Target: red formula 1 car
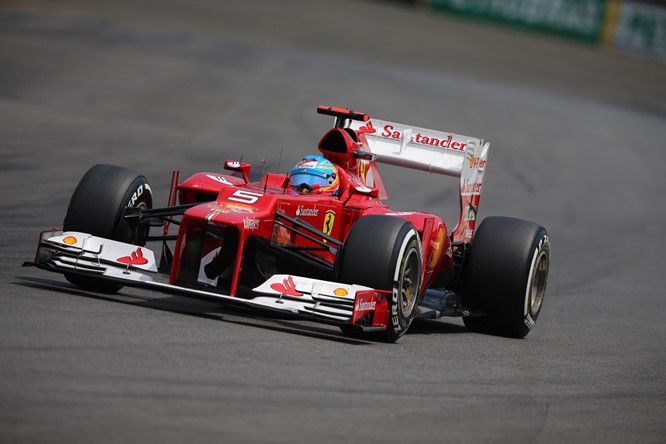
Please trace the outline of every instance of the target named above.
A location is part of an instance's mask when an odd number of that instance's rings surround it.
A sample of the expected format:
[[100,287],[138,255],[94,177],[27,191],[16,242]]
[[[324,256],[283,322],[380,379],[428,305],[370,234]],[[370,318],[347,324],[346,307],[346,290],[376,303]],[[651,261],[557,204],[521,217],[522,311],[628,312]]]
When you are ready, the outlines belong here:
[[[114,292],[127,285],[215,298],[232,303],[281,312],[339,326],[345,334],[393,342],[406,332],[415,317],[461,316],[470,330],[521,338],[531,330],[539,314],[545,292],[550,259],[550,245],[545,228],[533,223],[506,217],[487,217],[475,231],[476,217],[490,145],[476,138],[373,119],[346,109],[319,106],[318,113],[335,117],[335,126],[324,135],[318,146],[322,156],[308,156],[288,174],[267,174],[255,182],[249,181],[251,164],[229,160],[223,166],[231,174],[200,172],[182,182],[174,171],[167,207],[153,208],[152,190],[144,176],[122,167],[97,164],[85,174],[72,195],[62,230],[42,232],[34,265],[50,271],[62,272],[72,284],[94,291]],[[395,212],[381,202],[387,197],[377,166],[381,162],[459,178],[461,212],[457,225],[450,231],[439,216],[416,211]],[[149,242],[161,252],[157,253],[145,246]]]

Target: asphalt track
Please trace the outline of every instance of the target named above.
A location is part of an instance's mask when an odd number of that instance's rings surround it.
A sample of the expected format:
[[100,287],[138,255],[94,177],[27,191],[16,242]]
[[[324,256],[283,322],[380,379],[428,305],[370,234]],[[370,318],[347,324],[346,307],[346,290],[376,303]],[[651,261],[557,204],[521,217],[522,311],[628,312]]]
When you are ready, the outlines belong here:
[[[664,442],[666,438],[666,301],[663,290],[665,230],[666,63],[628,55],[612,54],[545,36],[531,36],[375,2],[296,2],[246,1],[229,7],[213,1],[0,1],[0,230],[0,443],[35,442],[415,442]],[[130,289],[113,296],[79,291],[58,275],[20,266],[32,257],[39,230],[60,225],[72,190],[88,166],[102,162],[124,165],[146,174],[163,203],[172,168],[186,175],[202,170],[219,170],[224,159],[241,157],[276,170],[281,146],[285,147],[281,170],[311,152],[331,121],[314,113],[317,104],[347,106],[382,118],[484,137],[493,143],[479,216],[510,215],[537,221],[549,229],[554,255],[547,297],[537,328],[523,341],[469,333],[457,319],[420,324],[394,345],[344,339],[335,328],[232,311],[214,303]],[[391,204],[398,209],[424,209],[455,219],[455,180],[386,169]]]

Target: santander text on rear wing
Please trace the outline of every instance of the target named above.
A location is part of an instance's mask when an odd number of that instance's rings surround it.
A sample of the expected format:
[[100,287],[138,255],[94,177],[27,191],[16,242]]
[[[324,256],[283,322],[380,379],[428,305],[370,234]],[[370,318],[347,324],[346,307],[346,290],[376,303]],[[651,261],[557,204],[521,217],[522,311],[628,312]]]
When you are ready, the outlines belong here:
[[408,125],[375,119],[366,121],[348,120],[350,128],[365,135],[370,150],[376,157],[375,161],[460,178],[460,190],[461,212],[459,220],[452,233],[453,242],[470,242],[473,235],[490,143],[485,142],[481,139],[448,132],[426,129]]

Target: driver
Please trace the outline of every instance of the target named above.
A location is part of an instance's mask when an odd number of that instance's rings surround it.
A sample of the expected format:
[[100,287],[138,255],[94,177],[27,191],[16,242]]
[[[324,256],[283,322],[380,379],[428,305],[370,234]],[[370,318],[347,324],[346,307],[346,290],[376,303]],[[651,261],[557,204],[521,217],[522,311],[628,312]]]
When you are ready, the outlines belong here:
[[311,155],[304,157],[290,172],[291,188],[302,193],[318,193],[325,192],[337,195],[339,184],[339,179],[337,167],[328,160],[321,156]]

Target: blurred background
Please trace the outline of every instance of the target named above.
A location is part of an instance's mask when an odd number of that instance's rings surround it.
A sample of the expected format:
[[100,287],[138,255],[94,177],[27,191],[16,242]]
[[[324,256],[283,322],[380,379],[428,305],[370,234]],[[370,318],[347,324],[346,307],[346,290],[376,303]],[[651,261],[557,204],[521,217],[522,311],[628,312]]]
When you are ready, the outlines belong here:
[[[0,0],[0,185],[3,191],[0,245],[0,442],[226,442],[664,442],[666,403],[666,304],[663,294],[666,153],[666,9],[663,2],[619,0],[393,0],[247,0],[236,2],[205,0]],[[38,231],[60,225],[73,189],[84,172],[97,162],[123,165],[147,175],[159,205],[166,202],[172,169],[180,169],[182,179],[198,171],[221,171],[224,160],[241,158],[269,171],[286,172],[304,155],[313,153],[332,120],[315,114],[316,105],[344,106],[383,119],[483,138],[492,145],[478,216],[507,215],[535,221],[547,227],[554,252],[547,298],[535,330],[522,342],[470,333],[458,318],[420,324],[394,345],[345,340],[336,329],[231,312],[215,303],[128,289],[113,297],[74,290],[62,277],[19,266],[33,257]],[[392,208],[436,212],[452,226],[459,215],[456,180],[382,166]]]

